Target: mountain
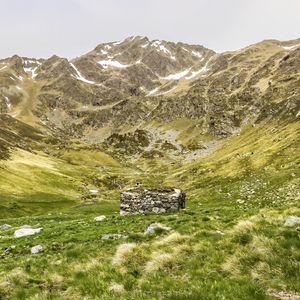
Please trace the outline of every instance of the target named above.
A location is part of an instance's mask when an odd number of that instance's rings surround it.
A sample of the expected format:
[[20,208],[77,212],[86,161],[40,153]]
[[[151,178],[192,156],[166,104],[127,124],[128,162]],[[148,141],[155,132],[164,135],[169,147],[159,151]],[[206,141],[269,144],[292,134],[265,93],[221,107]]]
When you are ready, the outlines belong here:
[[[299,204],[300,194],[300,39],[289,41],[266,40],[236,51],[217,53],[202,46],[154,40],[138,36],[119,41],[101,44],[88,53],[70,60],[55,55],[47,59],[38,59],[15,56],[0,60],[0,222],[13,225],[11,229],[0,232],[0,246],[3,251],[0,268],[0,299],[83,299],[270,299],[288,295],[299,297],[299,233],[297,228],[283,225],[287,218],[300,216]],[[187,193],[187,206],[184,211],[163,215],[119,216],[119,193],[133,186],[139,181],[145,188],[172,187],[182,188]],[[44,228],[43,233],[24,239],[13,239],[13,230],[25,224]],[[144,228],[157,221],[173,228],[171,233],[158,231],[150,237],[143,235]],[[38,244],[43,245],[46,251],[39,256],[32,256],[27,248]],[[93,219],[99,214],[108,217],[99,225]],[[110,233],[115,240],[101,240]]]
[[[120,42],[100,44],[93,51],[71,60],[54,56],[48,59],[23,58],[16,56],[0,61],[0,107],[1,111],[40,130],[49,135],[59,136],[65,141],[75,138],[89,144],[110,143],[122,132],[134,136],[137,130],[141,130],[149,142],[144,148],[151,148],[156,143],[161,144],[155,148],[160,148],[166,143],[172,145],[164,151],[172,153],[184,150],[193,145],[196,158],[206,145],[198,145],[198,140],[205,139],[209,143],[238,132],[248,124],[256,124],[275,117],[288,118],[295,121],[299,119],[299,78],[298,73],[300,40],[281,42],[274,40],[267,40],[237,51],[218,54],[201,46],[155,40],[151,41],[145,37],[130,37]],[[187,128],[169,129],[173,132],[161,135],[160,124],[171,124],[185,119]],[[176,137],[187,130],[194,132],[187,140],[175,141]]]

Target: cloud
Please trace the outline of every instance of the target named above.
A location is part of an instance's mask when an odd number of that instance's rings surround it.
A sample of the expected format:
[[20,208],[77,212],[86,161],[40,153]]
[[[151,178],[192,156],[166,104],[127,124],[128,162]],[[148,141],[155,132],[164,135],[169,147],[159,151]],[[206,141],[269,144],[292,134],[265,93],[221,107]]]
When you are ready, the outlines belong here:
[[263,39],[272,38],[286,40],[299,37],[300,19],[298,15],[300,8],[300,0],[253,0],[249,1],[233,0],[144,0],[35,0],[0,0],[1,7],[0,30],[1,43],[0,57],[10,56],[16,53],[24,56],[47,57],[53,54],[69,57],[74,57],[90,50],[101,42],[119,40],[132,35],[143,35],[152,38],[171,40],[204,45],[217,51],[234,50]]

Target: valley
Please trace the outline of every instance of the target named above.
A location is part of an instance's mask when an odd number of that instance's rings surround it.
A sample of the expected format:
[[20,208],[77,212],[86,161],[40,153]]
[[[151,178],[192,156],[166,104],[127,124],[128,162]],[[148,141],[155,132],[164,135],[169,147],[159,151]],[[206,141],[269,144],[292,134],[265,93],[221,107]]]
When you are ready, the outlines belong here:
[[[286,226],[286,220],[292,216],[300,217],[300,40],[286,41],[266,40],[237,51],[217,53],[202,46],[154,40],[138,36],[118,42],[101,44],[89,53],[70,60],[56,56],[46,59],[37,59],[14,56],[0,61],[0,225],[9,224],[10,228],[0,231],[0,299],[284,299],[282,295],[291,295],[290,299],[300,299],[300,254],[299,225]],[[187,192],[186,209],[173,213],[125,216],[119,216],[119,193],[132,187],[140,181],[143,188],[178,187]],[[14,231],[25,225],[44,229],[33,236],[14,238]],[[149,235],[143,233],[154,222],[173,228],[167,232],[158,230]],[[34,256],[29,249],[40,244],[44,250]],[[115,239],[104,239],[103,235],[120,235]],[[107,218],[99,222],[94,219],[101,214]]]

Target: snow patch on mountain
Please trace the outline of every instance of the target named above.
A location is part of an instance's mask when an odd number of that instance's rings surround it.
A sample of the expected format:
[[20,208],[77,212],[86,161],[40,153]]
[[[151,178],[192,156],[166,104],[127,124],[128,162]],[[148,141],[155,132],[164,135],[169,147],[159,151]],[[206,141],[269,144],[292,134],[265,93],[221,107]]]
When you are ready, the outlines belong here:
[[37,75],[36,71],[38,67],[24,67],[24,71],[27,73],[31,73],[31,78],[34,79]]
[[118,45],[122,43],[124,41],[116,41],[118,42],[114,42],[113,45]]
[[162,92],[156,95],[164,95],[169,93],[173,91],[178,87],[175,86],[170,89],[166,91]]
[[284,46],[281,48],[284,48],[286,50],[292,50],[300,46],[300,44],[295,44],[297,45],[288,46]]
[[25,65],[32,64],[42,65],[41,64],[41,62],[34,60],[32,60],[28,59],[24,61]]
[[150,46],[157,47],[161,44],[161,41],[156,40],[158,41],[154,41],[150,44],[152,45]]
[[6,96],[4,96],[6,104],[9,110],[11,107],[11,103],[8,97]]
[[129,66],[127,65],[121,64],[121,63],[115,60],[108,59],[110,60],[104,60],[98,61],[98,64],[102,65],[105,68],[111,67],[120,68],[125,68]]
[[201,58],[202,56],[202,54],[201,53],[196,51],[192,51],[192,53],[193,55],[198,57]]
[[147,95],[148,96],[154,95],[158,90],[159,88],[158,87],[150,91]]
[[151,44],[151,46],[156,48],[158,52],[159,51],[164,52],[166,54],[170,54],[170,52],[165,46],[161,44],[161,41],[153,41]]
[[189,69],[179,72],[180,73],[171,74],[165,77],[160,78],[160,79],[169,80],[178,80],[183,77],[187,75],[190,71],[190,67]]
[[201,69],[197,71],[193,71],[192,74],[186,77],[184,78],[188,80],[189,80],[194,78],[200,74],[201,73],[207,72],[209,70],[205,67],[201,68]]
[[75,78],[86,83],[91,84],[95,84],[95,82],[93,81],[87,80],[89,79],[84,78],[80,72],[73,63],[70,63],[70,64],[72,67],[76,72],[76,76],[72,76]]
[[171,52],[163,45],[160,45],[159,48],[159,50],[167,54]]

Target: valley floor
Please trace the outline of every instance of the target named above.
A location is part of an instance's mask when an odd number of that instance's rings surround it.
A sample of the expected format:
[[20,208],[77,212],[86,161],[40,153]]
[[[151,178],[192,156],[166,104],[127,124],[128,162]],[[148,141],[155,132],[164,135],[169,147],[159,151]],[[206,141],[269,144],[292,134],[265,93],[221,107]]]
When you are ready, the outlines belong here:
[[[149,161],[140,159],[135,165],[123,165],[99,151],[83,150],[51,156],[40,153],[15,152],[11,160],[4,163],[0,169],[1,205],[0,225],[9,224],[11,228],[0,231],[0,299],[190,299],[286,299],[300,299],[300,251],[299,224],[289,227],[284,225],[288,216],[300,216],[299,123],[262,125],[258,128],[249,128],[240,134],[225,140],[222,148],[209,156],[183,165],[174,163],[172,171],[160,158]],[[187,192],[187,208],[177,213],[157,215],[120,216],[118,197],[120,190],[131,185],[136,178],[141,178],[145,185],[154,186],[159,184],[181,187]],[[33,236],[14,238],[14,230],[27,224],[35,228],[43,227],[42,231]],[[171,231],[158,230],[149,235],[143,233],[151,223],[159,223],[171,227]],[[31,247],[40,245],[44,248],[40,254],[31,254]],[[105,234],[121,234],[118,239],[101,239]],[[95,187],[102,191],[94,197],[87,192]],[[97,215],[105,215],[106,219],[100,223],[93,220]]]

